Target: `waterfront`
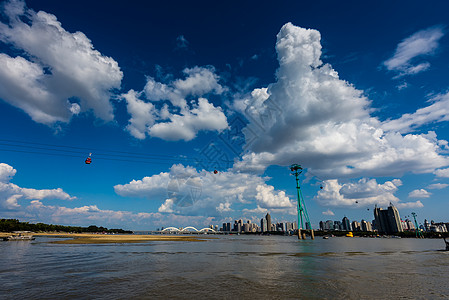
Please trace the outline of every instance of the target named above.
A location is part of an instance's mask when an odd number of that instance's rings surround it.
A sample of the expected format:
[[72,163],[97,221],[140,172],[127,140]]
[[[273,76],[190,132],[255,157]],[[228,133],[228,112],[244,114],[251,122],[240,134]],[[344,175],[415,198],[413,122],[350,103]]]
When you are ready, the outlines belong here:
[[298,241],[295,237],[275,236],[221,236],[201,242],[183,241],[151,241],[135,244],[53,244],[48,242],[60,239],[39,236],[33,242],[0,242],[0,284],[2,288],[1,299],[54,299],[59,298],[94,299],[123,299],[127,298],[154,299],[186,299],[190,298],[205,299],[349,299],[399,298],[406,299],[447,299],[449,295],[447,280],[449,273],[449,252],[441,251],[444,247],[443,241],[435,239],[355,238],[335,238]]

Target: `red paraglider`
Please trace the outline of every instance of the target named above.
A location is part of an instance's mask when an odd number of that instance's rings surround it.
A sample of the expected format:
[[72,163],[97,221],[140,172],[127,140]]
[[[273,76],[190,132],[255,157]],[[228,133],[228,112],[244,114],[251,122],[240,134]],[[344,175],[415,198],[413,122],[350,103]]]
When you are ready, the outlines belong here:
[[217,174],[219,172],[216,170],[214,170],[214,174]]
[[92,153],[89,153],[89,156],[86,158],[85,163],[86,164],[91,164],[92,160],[91,157]]

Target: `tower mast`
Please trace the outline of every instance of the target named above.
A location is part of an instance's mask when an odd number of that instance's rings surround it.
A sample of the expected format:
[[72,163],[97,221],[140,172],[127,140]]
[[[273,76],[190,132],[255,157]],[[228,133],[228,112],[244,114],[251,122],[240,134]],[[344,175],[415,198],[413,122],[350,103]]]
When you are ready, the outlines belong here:
[[[298,223],[298,239],[304,238],[301,234],[301,229],[310,230],[311,238],[314,239],[314,235],[304,201],[299,184],[299,176],[302,172],[303,168],[298,164],[293,164],[289,167],[296,180],[297,198],[298,199],[297,203]],[[305,239],[305,234],[304,237]]]
[[416,220],[416,213],[413,212],[411,213],[414,219],[416,230],[415,228],[416,237],[419,238],[423,238],[423,234],[422,233],[420,229],[419,231],[419,227],[418,224]]

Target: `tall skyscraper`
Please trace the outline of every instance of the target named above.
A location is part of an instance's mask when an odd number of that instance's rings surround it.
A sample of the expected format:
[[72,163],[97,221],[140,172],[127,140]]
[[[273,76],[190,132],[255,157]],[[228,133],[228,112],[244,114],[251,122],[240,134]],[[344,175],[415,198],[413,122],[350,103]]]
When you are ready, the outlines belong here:
[[266,232],[268,231],[267,222],[266,218],[262,218],[261,221],[261,230],[262,232]]
[[362,219],[361,222],[361,231],[368,232],[372,231],[372,228],[370,223]]
[[377,204],[374,210],[374,214],[376,227],[379,233],[391,234],[403,231],[401,225],[399,213],[396,207],[390,202],[390,206],[386,210],[377,207]]
[[322,221],[320,221],[319,224],[320,230],[323,230],[321,231],[325,230],[325,223]]
[[361,229],[361,227],[359,223],[360,222],[354,221],[352,223],[352,230],[355,231],[360,231]]
[[407,230],[415,230],[415,226],[411,220],[407,219],[405,221],[407,228]]
[[325,223],[325,229],[328,230],[333,230],[334,228],[333,221],[331,220],[327,220]]
[[342,220],[342,229],[345,231],[350,231],[352,230],[351,227],[349,219],[345,216]]
[[267,227],[268,231],[271,231],[272,230],[271,226],[272,228],[271,223],[272,225],[271,220],[271,215],[268,213],[267,212],[265,219],[266,217],[267,223]]

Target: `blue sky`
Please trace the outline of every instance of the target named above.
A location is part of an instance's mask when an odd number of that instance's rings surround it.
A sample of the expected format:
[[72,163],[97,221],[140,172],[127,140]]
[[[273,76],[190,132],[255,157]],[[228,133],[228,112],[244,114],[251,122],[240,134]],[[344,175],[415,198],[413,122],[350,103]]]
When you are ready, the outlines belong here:
[[[0,13],[0,216],[6,218],[70,225],[96,225],[141,230],[172,226],[209,226],[240,218],[257,222],[268,212],[278,221],[296,221],[295,177],[290,176],[288,166],[296,162],[304,167],[301,184],[312,226],[316,228],[320,220],[341,220],[345,215],[351,220],[371,220],[374,204],[385,208],[391,202],[397,206],[403,218],[415,211],[419,220],[448,221],[449,149],[449,98],[447,74],[449,63],[447,1],[435,1],[431,5],[416,1],[345,2],[323,1],[316,3],[285,1],[249,1],[235,5],[207,1],[158,3],[145,1],[126,2],[120,1],[1,1]],[[88,165],[83,162],[90,152],[93,163]]]

